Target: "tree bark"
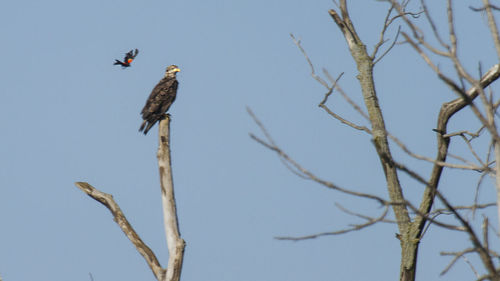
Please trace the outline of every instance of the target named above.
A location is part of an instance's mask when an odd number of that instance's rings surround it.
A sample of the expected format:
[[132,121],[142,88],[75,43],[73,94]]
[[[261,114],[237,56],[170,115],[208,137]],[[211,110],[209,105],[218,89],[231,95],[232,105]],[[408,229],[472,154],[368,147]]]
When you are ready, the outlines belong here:
[[75,185],[89,196],[105,206],[112,214],[116,223],[117,223],[127,237],[136,248],[137,250],[144,258],[153,272],[153,273],[158,281],[164,280],[165,276],[165,270],[161,266],[153,251],[145,244],[130,224],[118,205],[114,200],[112,195],[103,192],[98,190],[86,182],[76,182]]
[[172,170],[171,165],[170,142],[170,116],[166,114],[164,119],[159,122],[159,146],[157,154],[159,168],[161,187],[161,192],[163,207],[165,229],[167,244],[169,252],[169,257],[167,271],[165,278],[166,281],[176,281],[180,280],[185,246],[185,241],[180,237],[173,184]]
[[389,147],[384,119],[378,102],[373,75],[373,70],[374,64],[373,59],[368,53],[365,46],[357,33],[348,13],[346,0],[340,0],[340,15],[334,10],[330,10],[329,14],[342,32],[347,43],[352,56],[356,63],[359,73],[357,77],[361,86],[365,105],[368,111],[372,129],[373,140],[385,174],[389,196],[393,204],[393,208],[400,233],[398,236],[401,242],[401,257],[400,280],[409,281],[413,281],[415,277],[416,260],[418,247],[418,242],[411,238],[410,232],[411,220],[405,202],[397,172]]

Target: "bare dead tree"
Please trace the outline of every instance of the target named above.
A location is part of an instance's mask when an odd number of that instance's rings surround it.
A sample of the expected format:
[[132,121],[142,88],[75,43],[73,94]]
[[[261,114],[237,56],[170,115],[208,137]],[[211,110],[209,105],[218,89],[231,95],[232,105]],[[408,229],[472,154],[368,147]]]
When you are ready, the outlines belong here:
[[173,184],[172,176],[170,152],[170,116],[167,114],[164,119],[159,122],[159,146],[157,154],[159,166],[165,230],[169,256],[167,268],[162,268],[154,253],[142,240],[130,224],[118,205],[114,200],[112,195],[100,191],[86,182],[76,182],[75,185],[92,198],[105,206],[112,214],[115,221],[119,226],[130,241],[144,258],[158,281],[179,281],[181,275],[185,246],[185,242],[181,237],[179,231]]
[[[356,197],[375,201],[386,207],[378,216],[359,214],[341,207],[341,210],[359,218],[365,219],[365,223],[352,225],[344,229],[298,237],[276,237],[282,240],[300,240],[347,233],[365,228],[381,222],[397,224],[399,232],[396,236],[401,245],[400,280],[415,281],[418,250],[421,239],[429,227],[435,226],[462,233],[469,239],[471,246],[459,251],[441,253],[452,258],[449,265],[442,271],[444,275],[460,258],[468,263],[478,280],[500,280],[498,254],[490,248],[489,221],[486,216],[479,230],[465,213],[491,207],[497,207],[498,216],[496,220],[500,220],[500,168],[497,164],[500,160],[500,136],[496,123],[497,110],[500,103],[491,89],[487,92],[487,88],[500,77],[500,64],[495,61],[486,73],[471,74],[462,63],[457,54],[459,46],[456,34],[452,1],[447,0],[446,19],[448,30],[447,39],[441,36],[424,0],[419,1],[422,10],[414,12],[406,10],[410,0],[385,0],[389,5],[380,34],[379,40],[370,53],[350,17],[346,0],[340,0],[336,9],[329,10],[329,15],[342,34],[358,70],[358,78],[364,103],[363,107],[355,103],[341,87],[339,81],[343,73],[335,79],[323,69],[324,78],[319,75],[300,42],[292,34],[292,39],[306,59],[311,69],[311,76],[327,90],[319,107],[336,120],[352,128],[369,134],[385,175],[388,199],[356,191],[351,188],[339,186],[314,174],[298,163],[278,146],[264,126],[250,109],[249,113],[264,135],[263,139],[251,133],[251,138],[277,154],[285,165],[296,174],[333,190]],[[441,105],[434,130],[437,138],[436,157],[429,157],[415,153],[397,137],[388,131],[379,102],[374,79],[375,65],[394,48],[399,37],[404,39],[399,45],[410,45],[437,76],[458,97]],[[441,176],[444,169],[457,169],[480,172],[480,177],[476,190],[476,196],[470,206],[454,206],[440,190]],[[327,106],[328,99],[335,90],[371,125],[366,126],[355,123],[336,113]],[[482,126],[475,133],[465,130],[449,133],[448,124],[456,114],[469,108]],[[391,145],[398,147],[409,156],[433,164],[429,175],[423,176],[396,159],[391,151]],[[415,206],[405,197],[400,180],[401,171],[421,184],[423,188],[419,205]],[[493,13],[496,7],[487,0],[483,0],[483,6],[472,10],[486,12],[488,25],[497,55],[500,61],[500,38]],[[478,203],[477,198],[478,187],[486,175],[496,180],[497,202]],[[473,156],[470,160],[450,152],[451,140],[464,142]],[[491,140],[485,156],[480,155],[472,140],[487,135]],[[455,71],[455,77],[451,77],[442,72],[435,61],[435,57],[451,62]],[[438,46],[432,45],[416,22],[423,21],[431,27],[434,42],[438,42]],[[386,39],[389,27],[396,22],[402,23],[391,40]],[[477,255],[481,262],[481,269],[474,265],[467,259],[467,255]],[[454,218],[454,223],[438,219],[443,215]],[[391,220],[387,216],[388,207],[392,208],[395,219]],[[432,210],[437,200],[445,208]],[[449,158],[457,160],[460,164],[449,162]]]

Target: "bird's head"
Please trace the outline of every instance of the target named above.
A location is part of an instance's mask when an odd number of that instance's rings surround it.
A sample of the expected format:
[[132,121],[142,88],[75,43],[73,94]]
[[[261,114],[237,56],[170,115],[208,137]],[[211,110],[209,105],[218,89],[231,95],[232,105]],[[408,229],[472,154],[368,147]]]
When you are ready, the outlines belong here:
[[171,65],[167,67],[165,74],[165,76],[175,76],[176,73],[181,71],[180,70],[179,67],[175,65]]

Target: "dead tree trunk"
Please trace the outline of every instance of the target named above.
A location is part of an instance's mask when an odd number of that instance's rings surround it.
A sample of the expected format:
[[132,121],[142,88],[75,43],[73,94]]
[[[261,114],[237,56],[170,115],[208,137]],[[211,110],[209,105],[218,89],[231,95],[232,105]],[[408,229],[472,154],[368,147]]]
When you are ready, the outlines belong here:
[[170,116],[166,114],[166,118],[159,123],[159,146],[157,154],[161,185],[161,191],[163,207],[165,231],[169,253],[169,258],[166,277],[166,281],[176,281],[180,280],[181,271],[183,262],[183,258],[185,246],[185,241],[180,237],[173,184],[170,151]]
[[146,261],[158,281],[180,281],[185,246],[185,242],[180,236],[176,208],[173,186],[170,151],[170,116],[166,115],[164,119],[159,122],[159,146],[157,155],[159,166],[161,186],[161,192],[163,207],[165,231],[169,255],[168,265],[166,269],[162,268],[154,253],[142,240],[130,224],[118,205],[114,200],[112,195],[102,192],[85,182],[76,182],[75,185],[92,198],[105,206],[112,214],[115,221]]

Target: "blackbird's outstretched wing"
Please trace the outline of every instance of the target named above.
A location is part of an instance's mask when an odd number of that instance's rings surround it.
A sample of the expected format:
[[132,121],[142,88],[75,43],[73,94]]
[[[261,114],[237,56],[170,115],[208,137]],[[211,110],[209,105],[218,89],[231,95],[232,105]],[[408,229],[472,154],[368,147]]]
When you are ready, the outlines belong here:
[[126,53],[124,58],[124,62],[128,62],[129,59],[133,59],[133,50],[130,50],[130,51]]

